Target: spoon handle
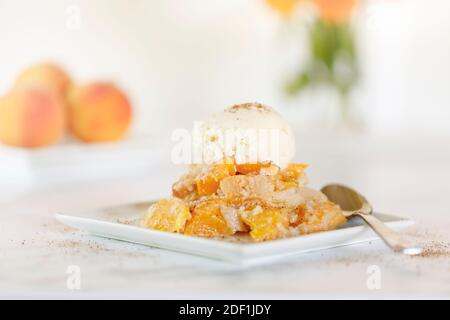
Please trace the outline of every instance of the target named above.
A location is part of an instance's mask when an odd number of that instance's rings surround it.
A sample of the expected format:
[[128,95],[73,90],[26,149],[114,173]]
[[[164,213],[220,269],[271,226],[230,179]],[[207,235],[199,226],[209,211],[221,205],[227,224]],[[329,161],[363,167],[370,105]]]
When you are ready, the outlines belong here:
[[408,241],[402,237],[397,233],[387,226],[373,215],[361,212],[353,213],[359,216],[366,221],[379,236],[383,239],[385,243],[389,246],[396,252],[401,252],[405,254],[412,255],[416,255],[422,253],[423,249],[421,247],[413,245]]

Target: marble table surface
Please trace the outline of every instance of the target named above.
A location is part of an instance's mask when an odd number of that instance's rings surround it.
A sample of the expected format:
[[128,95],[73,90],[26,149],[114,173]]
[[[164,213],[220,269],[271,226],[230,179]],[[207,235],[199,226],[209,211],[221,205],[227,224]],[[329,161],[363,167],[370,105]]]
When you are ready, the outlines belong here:
[[[423,244],[427,250],[423,256],[410,257],[392,253],[381,241],[376,241],[311,253],[264,265],[245,268],[225,263],[149,247],[93,237],[66,227],[55,221],[54,213],[143,201],[167,195],[172,181],[185,169],[167,164],[155,164],[155,170],[120,178],[51,187],[25,195],[15,200],[0,204],[0,298],[145,298],[160,299],[171,298],[190,299],[195,298],[246,299],[350,298],[450,298],[450,214],[448,197],[450,176],[450,141],[391,139],[375,139],[365,136],[334,140],[322,137],[299,139],[298,161],[310,163],[309,174],[312,186],[317,187],[332,181],[342,182],[353,186],[364,193],[378,211],[411,217],[417,223],[404,234]],[[79,287],[70,286],[73,265],[79,272]]]

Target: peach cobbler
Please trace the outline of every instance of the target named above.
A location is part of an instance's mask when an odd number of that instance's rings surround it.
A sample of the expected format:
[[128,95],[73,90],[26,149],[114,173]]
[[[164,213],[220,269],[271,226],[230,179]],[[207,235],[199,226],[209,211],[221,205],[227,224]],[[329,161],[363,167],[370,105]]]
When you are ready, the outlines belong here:
[[[203,237],[226,238],[233,236],[249,235],[255,241],[270,240],[334,229],[345,223],[346,219],[338,206],[328,200],[324,194],[308,187],[305,171],[307,165],[303,164],[276,162],[269,158],[265,161],[246,163],[238,161],[236,153],[223,151],[221,160],[209,164],[199,163],[190,165],[188,173],[181,177],[172,187],[172,198],[160,200],[152,205],[144,217],[144,225],[149,228],[165,231]],[[255,121],[259,123],[264,120],[266,126],[271,124],[270,117],[280,117],[273,110],[258,104],[237,105],[224,111],[227,117],[236,121],[220,122],[247,127]],[[280,121],[275,126],[280,127]],[[229,148],[235,152],[236,148]]]

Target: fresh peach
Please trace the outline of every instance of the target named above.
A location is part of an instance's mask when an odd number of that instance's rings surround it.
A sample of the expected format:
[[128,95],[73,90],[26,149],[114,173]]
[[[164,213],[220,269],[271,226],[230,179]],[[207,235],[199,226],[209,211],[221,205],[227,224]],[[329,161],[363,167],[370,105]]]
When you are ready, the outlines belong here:
[[49,63],[45,64],[40,64],[34,65],[28,68],[21,73],[18,77],[16,81],[16,87],[35,87],[35,86],[48,88],[65,97],[69,88],[71,84],[71,80],[67,73],[60,67],[54,64]]
[[131,121],[132,111],[131,106],[128,99],[124,93],[114,85],[106,83],[95,83],[81,87],[76,88],[71,92],[69,100],[69,125],[70,129],[74,135],[83,141],[88,142],[114,141],[123,138],[129,127]]
[[45,90],[41,88],[17,88],[10,92],[5,96],[0,99],[0,141],[8,145],[20,147],[33,148],[45,146],[52,144],[58,141],[64,133],[65,127],[65,106],[59,95],[50,90]]

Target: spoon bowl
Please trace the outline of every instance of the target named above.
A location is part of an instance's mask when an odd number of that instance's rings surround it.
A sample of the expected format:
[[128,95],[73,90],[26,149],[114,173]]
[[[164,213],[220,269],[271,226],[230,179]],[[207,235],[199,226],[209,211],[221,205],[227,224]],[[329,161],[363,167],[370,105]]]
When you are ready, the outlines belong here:
[[331,202],[338,204],[343,211],[344,215],[352,215],[354,211],[362,210],[364,209],[365,213],[370,214],[372,213],[372,208],[366,199],[360,194],[354,190],[346,186],[338,184],[331,184],[326,186],[321,189],[322,193],[324,193]]
[[419,246],[415,246],[388,227],[378,219],[372,215],[372,207],[366,199],[366,198],[354,190],[346,186],[338,184],[331,184],[323,187],[321,190],[327,197],[332,202],[340,206],[343,213],[347,218],[351,218],[355,216],[361,217],[384,241],[387,245],[397,252],[401,252],[408,255],[416,255],[422,253],[423,249]]

